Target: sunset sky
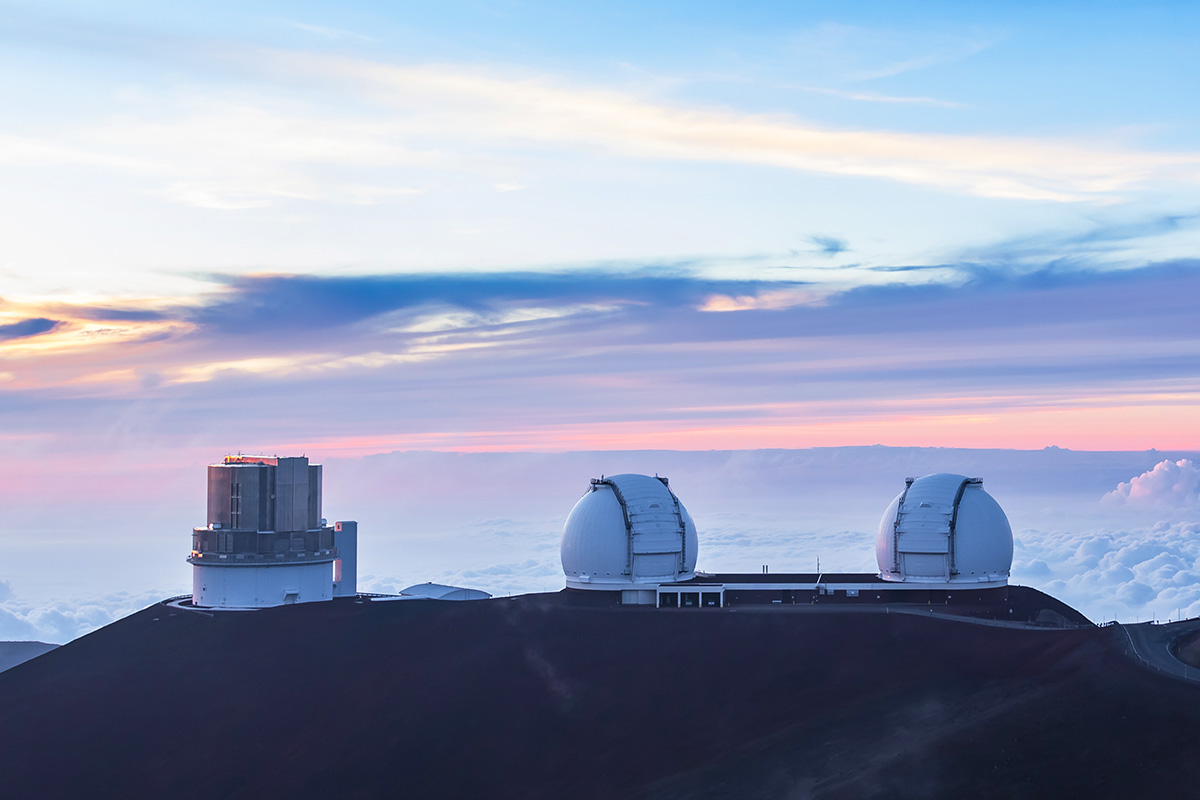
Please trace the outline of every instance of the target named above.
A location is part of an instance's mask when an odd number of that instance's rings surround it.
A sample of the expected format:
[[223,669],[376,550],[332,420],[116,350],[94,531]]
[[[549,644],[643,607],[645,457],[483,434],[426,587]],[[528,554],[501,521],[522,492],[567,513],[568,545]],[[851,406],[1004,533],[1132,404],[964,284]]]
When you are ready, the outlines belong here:
[[6,2],[0,15],[0,243],[0,446],[16,456],[137,454],[143,461],[235,449],[354,455],[405,449],[542,450],[642,448],[700,449],[865,444],[1104,449],[1199,448],[1200,140],[1193,71],[1200,8],[1172,4],[722,3],[276,3]]
[[[328,502],[380,503],[376,534],[404,489],[363,492],[340,475],[367,475],[362,459],[397,451],[691,451],[860,446],[1169,451],[1124,459],[1100,478],[1072,460],[1081,509],[1145,474],[1185,488],[1146,521],[1186,541],[1197,501],[1193,452],[1200,447],[1200,110],[1195,102],[1200,5],[1179,3],[926,3],[208,2],[0,2],[0,499],[6,510],[0,557],[0,596],[21,619],[8,635],[72,637],[141,602],[127,598],[90,617],[73,605],[69,625],[20,599],[59,591],[104,562],[112,585],[173,590],[186,581],[181,539],[203,513],[203,465],[230,451],[299,454],[330,462]],[[562,580],[554,565],[554,529],[588,476],[570,474],[527,528],[538,532],[535,587]],[[875,471],[880,487],[846,496],[868,511],[840,524],[867,531],[909,463],[903,453]],[[449,467],[423,497],[432,518],[469,488]],[[1081,555],[1099,533],[1023,563],[1055,570]],[[1166,611],[1200,601],[1130,572],[1120,585],[1150,585]],[[1182,549],[1170,580],[1200,572],[1200,551]],[[819,493],[779,513],[780,525],[819,506]],[[139,561],[112,543],[126,535],[143,543]],[[698,504],[698,520],[746,511]],[[922,468],[964,470],[923,450]],[[1030,502],[1026,529],[1055,504]],[[407,481],[420,461],[387,462]],[[463,520],[500,514],[472,504]]]

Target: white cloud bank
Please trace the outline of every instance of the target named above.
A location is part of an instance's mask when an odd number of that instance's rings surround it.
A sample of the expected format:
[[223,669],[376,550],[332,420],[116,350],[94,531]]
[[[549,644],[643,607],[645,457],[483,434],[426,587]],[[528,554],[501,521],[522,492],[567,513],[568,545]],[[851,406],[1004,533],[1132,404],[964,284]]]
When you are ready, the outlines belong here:
[[1013,582],[1039,588],[1080,610],[1095,622],[1116,619],[1125,622],[1200,616],[1200,522],[1166,522],[1140,529],[1097,529],[1081,532],[1022,531],[1016,534]]
[[1122,482],[1115,489],[1104,496],[1104,503],[1109,506],[1123,506],[1133,508],[1200,508],[1200,465],[1186,458],[1177,461],[1165,460],[1127,482]]
[[6,584],[0,581],[0,641],[37,641],[61,644],[68,642],[145,608],[167,597],[170,593],[153,590],[134,593],[118,592],[98,597],[62,599],[47,603],[33,603],[22,601],[10,591],[5,595]]

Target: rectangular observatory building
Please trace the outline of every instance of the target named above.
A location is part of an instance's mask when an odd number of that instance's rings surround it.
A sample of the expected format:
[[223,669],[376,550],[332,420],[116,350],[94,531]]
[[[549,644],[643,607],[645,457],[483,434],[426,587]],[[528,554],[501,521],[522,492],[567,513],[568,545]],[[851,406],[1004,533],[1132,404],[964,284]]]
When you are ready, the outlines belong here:
[[193,530],[190,562],[193,566],[193,605],[212,608],[254,608],[327,600],[335,596],[355,595],[356,523],[342,522],[330,527],[322,517],[322,467],[303,457],[268,457],[236,455],[208,467],[207,525]]

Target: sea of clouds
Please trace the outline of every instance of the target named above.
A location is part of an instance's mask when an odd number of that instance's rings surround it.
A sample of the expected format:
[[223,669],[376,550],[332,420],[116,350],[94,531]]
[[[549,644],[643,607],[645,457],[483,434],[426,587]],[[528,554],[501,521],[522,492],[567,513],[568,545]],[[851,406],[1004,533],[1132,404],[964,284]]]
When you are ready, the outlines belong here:
[[[1088,453],[1050,448],[1040,451],[861,447],[822,449],[694,452],[654,451],[535,454],[464,454],[412,452],[325,461],[325,513],[328,518],[360,520],[359,590],[389,593],[426,581],[480,588],[497,596],[559,590],[563,585],[558,549],[563,522],[592,477],[629,471],[665,475],[695,519],[700,533],[699,569],[715,572],[801,571],[822,570],[874,572],[874,540],[880,515],[908,477],[942,471],[978,476],[1010,517],[1016,542],[1012,582],[1045,590],[1096,620],[1130,621],[1200,616],[1200,458],[1190,453]],[[65,533],[46,535],[17,549],[8,538],[0,540],[0,640],[70,641],[165,597],[190,591],[190,568],[185,562],[190,526],[203,523],[203,476],[198,476],[189,498],[163,498],[167,512],[141,534],[118,513],[108,517],[91,508],[90,527],[104,546],[91,551]],[[114,507],[124,507],[129,498],[113,497]]]

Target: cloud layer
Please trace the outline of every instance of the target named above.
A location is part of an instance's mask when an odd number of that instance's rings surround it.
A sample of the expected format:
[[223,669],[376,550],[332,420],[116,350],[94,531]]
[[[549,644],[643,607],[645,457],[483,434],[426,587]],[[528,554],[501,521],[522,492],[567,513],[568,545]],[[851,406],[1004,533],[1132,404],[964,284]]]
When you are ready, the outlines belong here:
[[[1191,335],[1192,298],[1200,293],[1200,267],[1190,260],[1124,271],[1046,268],[1017,275],[975,263],[889,273],[875,286],[849,286],[805,269],[782,270],[779,279],[725,279],[674,268],[465,275],[316,276],[282,274],[210,277],[211,292],[192,301],[46,306],[41,316],[58,324],[7,342],[0,351],[0,382],[8,433],[58,437],[80,451],[109,445],[104,432],[120,414],[124,442],[145,442],[216,435],[231,445],[361,452],[408,448],[569,449],[641,446],[684,448],[874,443],[1045,446],[1113,449],[1196,444],[1200,340]],[[354,414],[344,413],[347,390],[354,393]],[[29,305],[8,310],[36,319]]]
[[36,336],[50,332],[60,325],[61,321],[45,318],[31,318],[5,324],[0,324],[0,341]]
[[1153,469],[1133,478],[1129,481],[1120,483],[1117,488],[1105,495],[1104,499],[1108,505],[1137,508],[1190,509],[1200,508],[1200,466],[1187,458],[1176,461],[1164,460],[1155,465]]
[[91,632],[164,599],[167,595],[159,591],[120,592],[97,596],[82,595],[46,603],[27,602],[14,597],[0,603],[0,641],[38,641],[62,644]]
[[1031,530],[1019,533],[1013,579],[1045,590],[1085,612],[1094,621],[1116,619],[1125,622],[1200,616],[1200,524],[1193,522],[1166,522],[1139,528],[1090,529],[1072,533]]

